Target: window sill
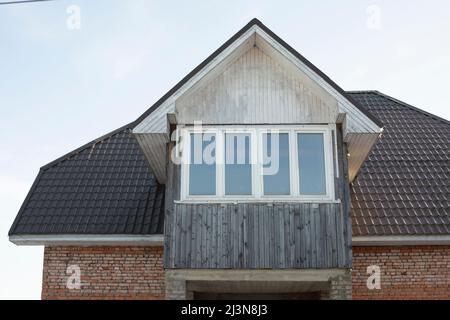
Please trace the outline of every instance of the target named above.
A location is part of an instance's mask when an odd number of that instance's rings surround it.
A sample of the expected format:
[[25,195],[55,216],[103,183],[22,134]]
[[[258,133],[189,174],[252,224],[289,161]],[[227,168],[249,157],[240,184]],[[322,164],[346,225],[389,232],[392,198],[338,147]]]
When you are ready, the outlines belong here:
[[326,203],[341,203],[340,199],[335,200],[323,199],[290,199],[286,198],[274,199],[267,199],[263,198],[259,199],[226,199],[220,198],[222,199],[194,199],[178,200],[174,200],[174,203],[181,204],[242,204],[248,203],[255,204],[257,203],[262,204],[268,204],[291,203],[315,203],[319,204]]

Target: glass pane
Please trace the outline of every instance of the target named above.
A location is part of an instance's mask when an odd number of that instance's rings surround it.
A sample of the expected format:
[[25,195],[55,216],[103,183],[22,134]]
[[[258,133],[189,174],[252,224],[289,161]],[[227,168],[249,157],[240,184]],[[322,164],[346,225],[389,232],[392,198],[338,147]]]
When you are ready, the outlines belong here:
[[191,152],[189,168],[189,195],[216,195],[216,154],[215,156],[216,148],[216,139],[215,134],[195,134],[191,134],[190,144],[191,144],[190,152]]
[[265,133],[263,136],[263,153],[264,195],[290,195],[290,180],[289,157],[289,133]]
[[319,133],[300,133],[298,136],[299,169],[300,183],[300,193],[307,195],[322,195],[326,194],[325,175],[324,143],[323,134]]
[[225,195],[252,195],[252,182],[251,151],[251,139],[250,134],[233,134],[225,133]]

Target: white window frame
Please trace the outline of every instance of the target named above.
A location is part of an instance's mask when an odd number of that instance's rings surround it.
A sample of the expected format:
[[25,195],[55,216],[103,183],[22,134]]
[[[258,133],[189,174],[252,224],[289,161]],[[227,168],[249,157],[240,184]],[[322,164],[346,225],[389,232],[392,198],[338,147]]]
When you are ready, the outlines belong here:
[[[183,139],[182,153],[180,202],[272,202],[336,202],[334,186],[334,167],[332,135],[336,125],[224,125],[216,126],[204,125],[200,128],[192,126],[179,125],[178,129]],[[291,195],[264,195],[262,169],[261,161],[263,150],[262,144],[263,140],[263,133],[269,133],[274,131],[289,134],[290,189]],[[298,166],[297,133],[322,133],[324,140],[324,150],[326,195],[300,195],[299,170]],[[239,133],[250,134],[251,138],[250,142],[252,170],[252,195],[225,195],[225,133]],[[216,134],[216,195],[189,195],[189,168],[191,145],[190,133]]]
[[[257,134],[258,136],[258,143],[259,149],[258,156],[260,161],[257,162],[257,167],[259,174],[260,181],[257,181],[260,188],[260,192],[259,197],[262,199],[270,200],[274,198],[281,199],[290,199],[298,193],[295,192],[294,179],[293,174],[295,170],[294,165],[295,165],[292,161],[293,155],[294,153],[292,147],[293,139],[291,129],[279,128],[268,128],[264,127],[259,129]],[[277,130],[278,134],[286,133],[288,134],[289,146],[289,163],[290,185],[290,195],[264,195],[264,185],[263,166],[261,165],[263,157],[263,135],[269,133],[273,133],[273,130]]]
[[[255,191],[255,187],[254,182],[257,174],[255,164],[254,166],[254,161],[256,154],[255,154],[257,146],[256,141],[257,143],[257,138],[255,130],[249,128],[229,127],[230,128],[220,130],[220,134],[222,135],[222,143],[221,147],[222,151],[220,160],[221,160],[222,165],[219,164],[219,169],[222,175],[221,182],[223,192],[219,195],[226,199],[230,199],[245,200],[249,198],[254,197]],[[250,134],[250,162],[252,166],[251,174],[252,180],[251,184],[252,194],[250,195],[225,195],[225,168],[226,170],[225,161],[225,136],[227,133],[236,134]]]
[[[308,198],[312,200],[317,199],[321,199],[325,197],[330,200],[332,196],[334,198],[334,173],[333,150],[334,146],[332,142],[332,130],[327,130],[327,131],[311,129],[312,130],[296,129],[294,131],[295,139],[295,151],[297,180],[296,182],[297,186],[297,190],[299,197],[304,197]],[[300,169],[298,166],[298,134],[302,133],[322,133],[323,135],[324,156],[325,176],[325,183],[326,191],[325,195],[306,195],[301,193],[300,186]],[[328,194],[332,190],[333,194]]]

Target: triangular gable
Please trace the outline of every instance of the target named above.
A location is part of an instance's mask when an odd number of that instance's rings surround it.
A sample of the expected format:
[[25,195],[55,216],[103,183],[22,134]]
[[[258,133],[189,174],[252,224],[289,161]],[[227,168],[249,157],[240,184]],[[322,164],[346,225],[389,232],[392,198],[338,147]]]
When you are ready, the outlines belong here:
[[[183,114],[177,107],[186,95],[201,84],[212,80],[223,72],[235,61],[248,52],[252,47],[256,47],[287,69],[291,69],[298,73],[311,88],[318,88],[327,95],[322,95],[324,102],[319,100],[310,110],[324,109],[328,108],[335,109],[332,114],[333,118],[329,117],[320,123],[335,123],[342,122],[344,130],[344,138],[348,145],[348,150],[351,155],[349,159],[349,175],[351,181],[356,175],[382,130],[381,122],[358,104],[341,88],[316,67],[265,26],[258,19],[253,19],[217,50],[185,77],[142,115],[135,121],[133,132],[145,154],[159,182],[164,183],[166,178],[166,144],[169,140],[169,123],[177,123],[177,115]],[[326,96],[331,97],[334,103],[327,104]],[[186,115],[190,109],[186,109],[184,113]],[[250,120],[243,123],[254,123]],[[200,121],[203,116],[198,116]],[[206,104],[203,108],[209,108]],[[248,113],[253,113],[251,109]]]
[[296,66],[312,80],[333,96],[339,103],[340,113],[347,113],[347,129],[351,132],[357,132],[372,133],[379,132],[382,126],[381,122],[368,112],[359,106],[347,93],[316,67],[275,34],[257,19],[253,19],[217,50],[192,71],[135,121],[134,133],[163,133],[167,128],[167,114],[174,111],[174,101],[206,76],[213,70],[220,69],[221,65],[239,55],[257,42],[260,47],[279,55]]

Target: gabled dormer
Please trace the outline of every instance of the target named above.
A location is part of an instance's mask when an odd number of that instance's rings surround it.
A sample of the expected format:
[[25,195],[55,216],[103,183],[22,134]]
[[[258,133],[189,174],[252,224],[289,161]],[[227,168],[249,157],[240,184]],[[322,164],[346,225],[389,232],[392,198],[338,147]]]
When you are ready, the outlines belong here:
[[[280,126],[292,126],[293,130],[310,126],[324,133],[322,140],[325,145],[324,153],[332,153],[335,134],[335,125],[342,126],[343,139],[347,144],[349,156],[348,165],[349,181],[353,180],[382,130],[382,124],[374,117],[361,107],[337,85],[323,73],[259,21],[254,19],[244,27],[182,80],[138,119],[133,131],[160,183],[166,183],[167,177],[166,164],[168,158],[166,144],[173,139],[171,128],[186,128],[199,121],[204,126],[233,126],[238,129],[253,127],[265,130],[271,125]],[[292,150],[296,139],[291,131],[289,145]],[[326,175],[333,175],[328,163]],[[300,191],[291,190],[293,196],[300,195]],[[254,135],[254,139],[260,139],[260,135]],[[330,161],[324,157],[323,162]],[[295,163],[295,157],[290,160]]]

